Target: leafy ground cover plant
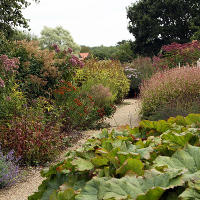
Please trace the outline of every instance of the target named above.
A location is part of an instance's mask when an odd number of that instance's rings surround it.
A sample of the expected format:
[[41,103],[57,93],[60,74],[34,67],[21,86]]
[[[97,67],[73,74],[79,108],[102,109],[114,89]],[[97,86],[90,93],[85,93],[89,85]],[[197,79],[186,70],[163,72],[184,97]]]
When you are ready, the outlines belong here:
[[195,199],[199,194],[199,182],[200,178],[199,171],[199,155],[200,149],[199,144],[199,138],[200,114],[191,114],[186,117],[181,117],[171,118],[166,121],[142,121],[139,126],[132,129],[128,128],[118,131],[114,130],[109,133],[105,128],[100,135],[90,139],[80,148],[75,151],[68,152],[65,160],[51,167],[47,170],[42,171],[42,176],[46,178],[35,194],[29,197],[29,200],[50,199],[54,199],[59,200],[63,199],[70,200],[92,200],[103,199],[107,200],[130,199],[137,200],[142,199],[147,200],[152,199],[156,200],[179,199],[185,200],[189,197]]
[[94,59],[90,59],[85,62],[84,68],[80,69],[77,70],[76,75],[74,79],[78,86],[82,86],[83,84],[89,80],[93,79],[95,84],[101,84],[105,87],[109,88],[109,89],[113,96],[114,101],[118,103],[122,101],[123,99],[127,94],[129,90],[129,82],[124,73],[123,68],[119,61],[115,61],[107,60],[98,61]]
[[19,171],[18,160],[20,159],[15,159],[14,155],[14,151],[10,151],[9,153],[5,155],[3,154],[1,148],[0,150],[0,188],[14,184],[15,182],[19,177]]
[[148,119],[154,118],[155,120],[160,119],[165,119],[169,117],[170,114],[172,116],[180,114],[186,115],[185,116],[191,112],[199,113],[200,106],[199,102],[200,98],[199,94],[200,90],[200,68],[196,67],[184,67],[180,68],[176,68],[165,71],[159,72],[152,76],[152,78],[142,84],[141,89],[141,95],[140,95],[142,102],[142,108],[141,112],[143,118]]

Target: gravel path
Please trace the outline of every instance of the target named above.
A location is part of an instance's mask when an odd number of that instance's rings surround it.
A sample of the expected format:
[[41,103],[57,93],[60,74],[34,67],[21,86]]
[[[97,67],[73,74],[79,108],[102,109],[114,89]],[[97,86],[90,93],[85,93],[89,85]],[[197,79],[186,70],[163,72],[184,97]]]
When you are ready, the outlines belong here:
[[[41,183],[43,179],[40,175],[41,168],[32,168],[32,169],[25,173],[28,173],[25,180],[12,186],[12,187],[0,190],[0,200],[27,200],[29,196],[33,193],[37,191],[38,187]],[[139,116],[139,110],[140,104],[139,100],[133,99],[126,99],[123,103],[117,107],[117,110],[113,117],[109,119],[105,119],[107,123],[110,123],[111,127],[112,128],[116,128],[115,127],[124,125],[137,126],[140,120],[138,116]],[[70,150],[74,150],[78,148],[80,146],[90,137],[95,134],[99,133],[101,131],[91,130],[90,131],[86,131],[83,133],[84,137],[75,145],[72,147],[68,149]],[[64,153],[60,156],[63,157]]]

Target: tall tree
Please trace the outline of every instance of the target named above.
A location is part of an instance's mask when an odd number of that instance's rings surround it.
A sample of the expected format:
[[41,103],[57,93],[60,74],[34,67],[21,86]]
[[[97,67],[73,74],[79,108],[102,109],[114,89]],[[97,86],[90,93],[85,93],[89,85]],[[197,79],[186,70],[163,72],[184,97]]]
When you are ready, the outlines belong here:
[[41,32],[41,36],[39,40],[40,40],[41,46],[44,48],[48,48],[52,47],[53,44],[57,44],[62,50],[66,49],[67,50],[68,48],[72,48],[75,53],[79,53],[80,51],[80,46],[75,43],[70,33],[62,27],[60,26],[55,27],[57,28],[53,28],[47,27],[45,26]]
[[173,42],[177,42],[182,43],[189,42],[192,35],[198,30],[195,28],[200,26],[200,0],[140,0],[127,8],[127,16],[129,20],[128,28],[130,33],[132,33],[136,40],[133,43],[133,50],[135,53],[147,56],[151,56],[158,53],[162,45],[168,44]]
[[[29,27],[28,24],[27,19],[25,19],[22,13],[22,11],[23,9],[28,7],[31,4],[30,1],[26,0],[0,0],[0,29],[8,38],[12,36],[13,32],[15,27],[19,27],[20,26],[24,28],[28,28]],[[31,1],[38,2],[39,2],[39,0],[33,0]]]

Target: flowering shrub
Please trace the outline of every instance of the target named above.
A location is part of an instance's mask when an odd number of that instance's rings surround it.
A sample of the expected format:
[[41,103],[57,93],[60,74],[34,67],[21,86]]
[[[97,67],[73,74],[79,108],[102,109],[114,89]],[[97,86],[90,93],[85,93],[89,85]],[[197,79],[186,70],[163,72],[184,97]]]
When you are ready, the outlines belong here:
[[52,95],[52,91],[56,88],[56,86],[60,80],[70,81],[74,75],[76,68],[82,67],[83,63],[74,55],[72,53],[71,49],[62,51],[61,51],[57,45],[53,45],[52,50],[44,49],[45,50],[40,49],[37,41],[16,41],[16,47],[14,55],[16,57],[20,57],[20,66],[18,70],[17,79],[19,79],[21,84],[22,88],[30,98],[36,98],[42,96],[48,97]]
[[108,108],[108,105],[101,106],[96,104],[95,103],[95,99],[87,92],[83,92],[79,90],[81,89],[76,87],[70,82],[62,82],[60,87],[54,91],[57,104],[60,108],[62,113],[61,117],[64,121],[63,122],[63,131],[70,131],[73,129],[86,129],[90,127],[98,120],[102,119],[107,116],[108,117],[109,116],[114,112],[115,108],[113,107]]
[[196,40],[195,40],[190,43],[179,44],[177,43],[173,43],[169,45],[164,45],[161,49],[161,53],[158,57],[154,57],[153,59],[154,63],[154,66],[158,68],[159,69],[173,68],[179,66],[190,65],[196,64],[197,61],[200,57],[200,42]]
[[14,156],[14,151],[10,151],[7,155],[4,155],[1,150],[1,147],[0,149],[0,188],[2,188],[9,185],[13,184],[19,178],[19,174],[18,159],[15,159]]
[[171,69],[167,71],[159,72],[152,76],[150,80],[144,82],[141,88],[142,112],[143,118],[148,118],[163,108],[168,108],[168,113],[171,106],[171,113],[177,109],[183,109],[180,113],[189,114],[184,111],[191,111],[192,106],[196,105],[196,112],[200,112],[199,108],[200,108],[200,67],[183,67],[181,68],[177,68]]
[[123,99],[127,94],[129,90],[129,81],[124,73],[122,65],[117,61],[106,60],[98,61],[95,59],[90,59],[86,61],[83,69],[78,69],[76,75],[74,79],[76,83],[80,86],[84,84],[84,82],[86,82],[91,79],[96,80],[94,81],[97,85],[101,84],[105,87],[109,88],[113,96],[115,102],[119,102],[123,100]]
[[127,77],[131,82],[130,86],[130,90],[129,95],[132,96],[137,96],[139,93],[139,88],[143,80],[145,80],[149,78],[156,72],[156,68],[153,65],[151,58],[147,57],[139,57],[135,59],[130,63],[127,63],[125,66],[124,71]]
[[7,119],[13,116],[14,115],[19,115],[23,106],[23,105],[26,101],[26,100],[22,93],[21,93],[15,80],[15,76],[19,67],[19,60],[15,58],[9,59],[7,55],[1,55],[0,58],[0,107],[0,120],[3,119]]

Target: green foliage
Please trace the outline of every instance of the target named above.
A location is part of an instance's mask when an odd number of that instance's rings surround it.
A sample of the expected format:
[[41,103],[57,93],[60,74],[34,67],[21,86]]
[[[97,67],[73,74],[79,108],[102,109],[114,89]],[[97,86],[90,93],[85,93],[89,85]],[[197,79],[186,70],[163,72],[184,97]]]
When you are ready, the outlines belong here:
[[[65,160],[41,172],[42,176],[46,178],[35,194],[29,197],[29,200],[49,199],[53,198],[59,200],[67,197],[71,195],[72,199],[80,200],[115,199],[145,199],[143,200],[154,199],[162,200],[171,199],[178,199],[178,196],[186,198],[187,197],[194,198],[199,195],[199,189],[198,187],[200,178],[199,169],[199,155],[200,149],[199,144],[199,136],[200,114],[191,114],[186,117],[181,117],[171,118],[166,121],[162,120],[157,122],[146,121],[142,121],[138,127],[124,129],[120,131],[113,130],[110,133],[105,129],[97,136],[88,140],[81,148],[67,153]],[[61,198],[58,194],[63,194],[66,190],[66,194]]]
[[72,37],[69,32],[62,27],[60,26],[55,27],[57,28],[50,28],[45,26],[41,32],[41,36],[39,39],[40,43],[43,48],[50,48],[55,44],[57,44],[60,48],[62,50],[70,48],[77,54],[80,52],[80,47],[74,42]]
[[92,81],[97,84],[95,85],[101,84],[105,87],[110,89],[110,93],[111,92],[113,96],[114,102],[121,102],[126,95],[127,95],[129,88],[129,82],[124,73],[122,65],[117,61],[113,61],[109,60],[105,61],[98,61],[94,59],[90,59],[85,62],[85,64],[84,68],[78,70],[74,79],[75,81],[78,85],[82,85],[86,82],[90,80],[94,80]]
[[154,74],[151,78],[142,85],[141,90],[142,109],[141,111],[143,119],[152,119],[156,120],[161,119],[165,119],[171,116],[182,115],[187,115],[192,112],[198,113],[200,112],[199,95],[200,87],[199,78],[199,72],[200,68],[196,67],[182,67],[180,68],[176,68]]
[[1,46],[0,51],[0,55],[5,55],[12,56],[12,54],[14,46],[13,42],[10,41],[6,39],[5,35],[1,30],[0,35],[0,44]]
[[198,30],[195,28],[200,26],[199,13],[199,1],[197,0],[186,1],[182,0],[167,1],[153,0],[141,0],[129,6],[127,10],[127,16],[129,20],[129,24],[128,28],[130,33],[132,33],[136,40],[133,43],[133,51],[138,54],[145,56],[151,56],[156,55],[160,50],[161,46],[174,42],[183,43],[189,42],[192,35]]
[[[24,28],[28,28],[29,27],[27,21],[27,19],[25,19],[22,13],[22,11],[23,9],[28,7],[31,4],[30,1],[24,0],[11,0],[13,1],[5,0],[1,0],[0,20],[0,30],[2,30],[8,38],[13,36],[14,30],[15,27],[20,26]],[[32,0],[35,2],[40,2],[37,0]]]
[[111,59],[118,60],[123,63],[123,62],[127,62],[132,61],[135,56],[131,48],[131,43],[132,42],[123,40],[124,41],[118,42],[116,46],[111,46],[107,47],[102,45],[103,46],[91,47],[90,47],[88,52],[89,52],[96,58],[100,60],[104,60]]
[[14,34],[13,34],[12,38],[9,38],[13,41],[20,40],[25,40],[29,41],[34,40],[38,40],[38,37],[36,35],[29,33],[31,32],[25,31],[15,30]]

